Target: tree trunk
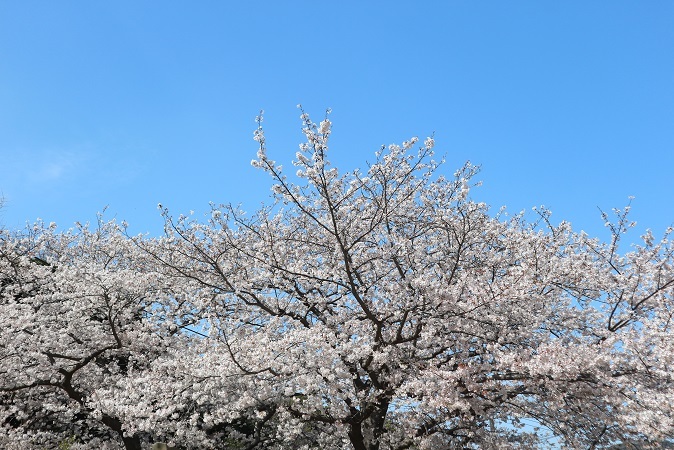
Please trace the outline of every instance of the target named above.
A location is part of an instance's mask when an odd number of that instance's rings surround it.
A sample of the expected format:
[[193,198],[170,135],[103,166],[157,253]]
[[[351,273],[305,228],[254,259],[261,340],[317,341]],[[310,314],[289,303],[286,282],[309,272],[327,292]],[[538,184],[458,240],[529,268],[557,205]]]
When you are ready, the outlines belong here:
[[388,410],[389,402],[387,401],[380,401],[370,416],[366,418],[364,422],[363,433],[365,440],[367,450],[379,450],[381,437],[384,432],[385,421]]
[[111,429],[117,433],[121,437],[124,444],[126,450],[143,450],[139,436],[124,436],[121,420],[104,414],[102,418],[102,422]]
[[354,450],[379,450],[380,446],[380,439],[384,431],[384,426],[389,404],[389,400],[383,400],[376,404],[374,410],[365,420],[356,422],[350,424],[348,435]]
[[362,426],[361,422],[357,422],[350,424],[348,435],[354,450],[369,450],[366,446],[364,437],[362,431]]

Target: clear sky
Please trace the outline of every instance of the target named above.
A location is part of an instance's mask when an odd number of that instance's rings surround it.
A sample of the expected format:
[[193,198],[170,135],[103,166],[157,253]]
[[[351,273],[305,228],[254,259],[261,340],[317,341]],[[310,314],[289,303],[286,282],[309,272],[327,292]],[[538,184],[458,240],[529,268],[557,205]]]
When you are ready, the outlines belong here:
[[484,167],[479,177],[485,185],[471,193],[474,199],[517,211],[544,204],[553,210],[553,221],[570,220],[576,228],[606,237],[597,208],[622,207],[633,194],[633,219],[659,233],[674,221],[674,2],[668,1],[423,1],[202,1],[196,2],[116,1],[111,2],[0,0],[0,191],[7,201],[0,213],[0,223],[15,229],[39,217],[67,229],[76,221],[94,221],[96,212],[108,206],[106,217],[128,220],[134,232],[160,232],[162,221],[155,207],[159,201],[176,213],[208,210],[208,202],[241,203],[248,212],[269,201],[269,179],[249,165],[257,150],[252,137],[258,110],[264,109],[270,156],[288,167],[301,139],[298,102],[318,120],[329,106],[333,111],[332,159],[339,169],[361,168],[380,146],[435,132],[437,151],[447,157],[446,173],[451,173],[467,159]]

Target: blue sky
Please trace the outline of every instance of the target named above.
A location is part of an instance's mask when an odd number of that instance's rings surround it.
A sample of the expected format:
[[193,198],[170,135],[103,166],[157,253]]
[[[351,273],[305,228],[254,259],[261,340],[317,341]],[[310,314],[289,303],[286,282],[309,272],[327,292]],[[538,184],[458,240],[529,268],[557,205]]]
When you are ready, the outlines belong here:
[[517,211],[544,204],[553,210],[553,221],[570,220],[575,228],[606,237],[597,208],[622,207],[633,194],[633,217],[641,229],[649,227],[658,233],[674,221],[674,3],[669,1],[541,1],[485,2],[318,1],[192,2],[127,1],[103,2],[48,2],[0,0],[0,191],[7,201],[0,218],[5,227],[17,228],[39,217],[67,229],[76,221],[94,221],[96,212],[108,206],[106,217],[128,220],[134,232],[160,233],[162,222],[155,205],[160,202],[176,213],[208,210],[208,201],[241,203],[248,212],[269,201],[269,179],[249,165],[257,150],[252,135],[258,110],[264,109],[270,157],[288,166],[302,138],[298,102],[318,120],[329,106],[333,111],[332,161],[342,170],[361,167],[381,145],[435,133],[437,151],[447,157],[446,173],[451,173],[466,160],[482,165],[483,186],[472,193],[474,199]]

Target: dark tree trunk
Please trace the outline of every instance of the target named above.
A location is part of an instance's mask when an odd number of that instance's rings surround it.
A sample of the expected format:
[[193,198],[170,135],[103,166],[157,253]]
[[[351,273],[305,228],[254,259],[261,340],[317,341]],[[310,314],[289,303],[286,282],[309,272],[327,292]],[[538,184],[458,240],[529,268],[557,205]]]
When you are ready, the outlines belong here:
[[388,411],[389,401],[383,400],[376,405],[376,407],[370,416],[366,418],[364,422],[363,433],[365,440],[367,450],[379,450],[381,437],[384,432],[385,419]]
[[379,450],[380,446],[380,439],[384,431],[384,426],[389,404],[389,400],[381,400],[375,407],[371,414],[364,420],[350,423],[348,435],[354,450]]
[[348,435],[354,450],[368,450],[365,444],[365,440],[362,431],[362,427],[360,422],[355,423],[350,423]]
[[139,436],[124,436],[121,420],[107,415],[103,415],[102,420],[103,423],[118,434],[122,439],[126,450],[143,450]]

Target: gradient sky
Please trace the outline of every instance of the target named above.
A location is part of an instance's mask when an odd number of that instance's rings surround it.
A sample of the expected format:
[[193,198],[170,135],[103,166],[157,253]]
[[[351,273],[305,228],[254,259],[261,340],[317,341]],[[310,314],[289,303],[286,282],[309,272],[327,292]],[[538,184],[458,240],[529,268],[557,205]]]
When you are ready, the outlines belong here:
[[543,204],[552,209],[554,221],[568,220],[591,234],[606,238],[597,208],[621,207],[634,195],[632,218],[640,222],[632,240],[647,226],[658,234],[674,220],[674,1],[520,1],[508,2],[296,1],[206,2],[116,1],[112,2],[0,0],[0,192],[5,198],[0,223],[15,229],[39,217],[64,229],[79,221],[91,221],[107,205],[106,217],[128,220],[133,232],[159,233],[163,223],[155,207],[159,201],[177,214],[194,210],[204,214],[210,201],[240,203],[251,213],[269,199],[270,180],[249,165],[257,150],[252,138],[257,112],[263,108],[270,156],[288,167],[302,138],[298,102],[318,120],[329,106],[333,110],[332,161],[341,170],[363,167],[381,145],[435,134],[437,152],[448,157],[444,171],[450,174],[466,160],[482,165],[482,187],[472,192],[472,198],[515,212]]

